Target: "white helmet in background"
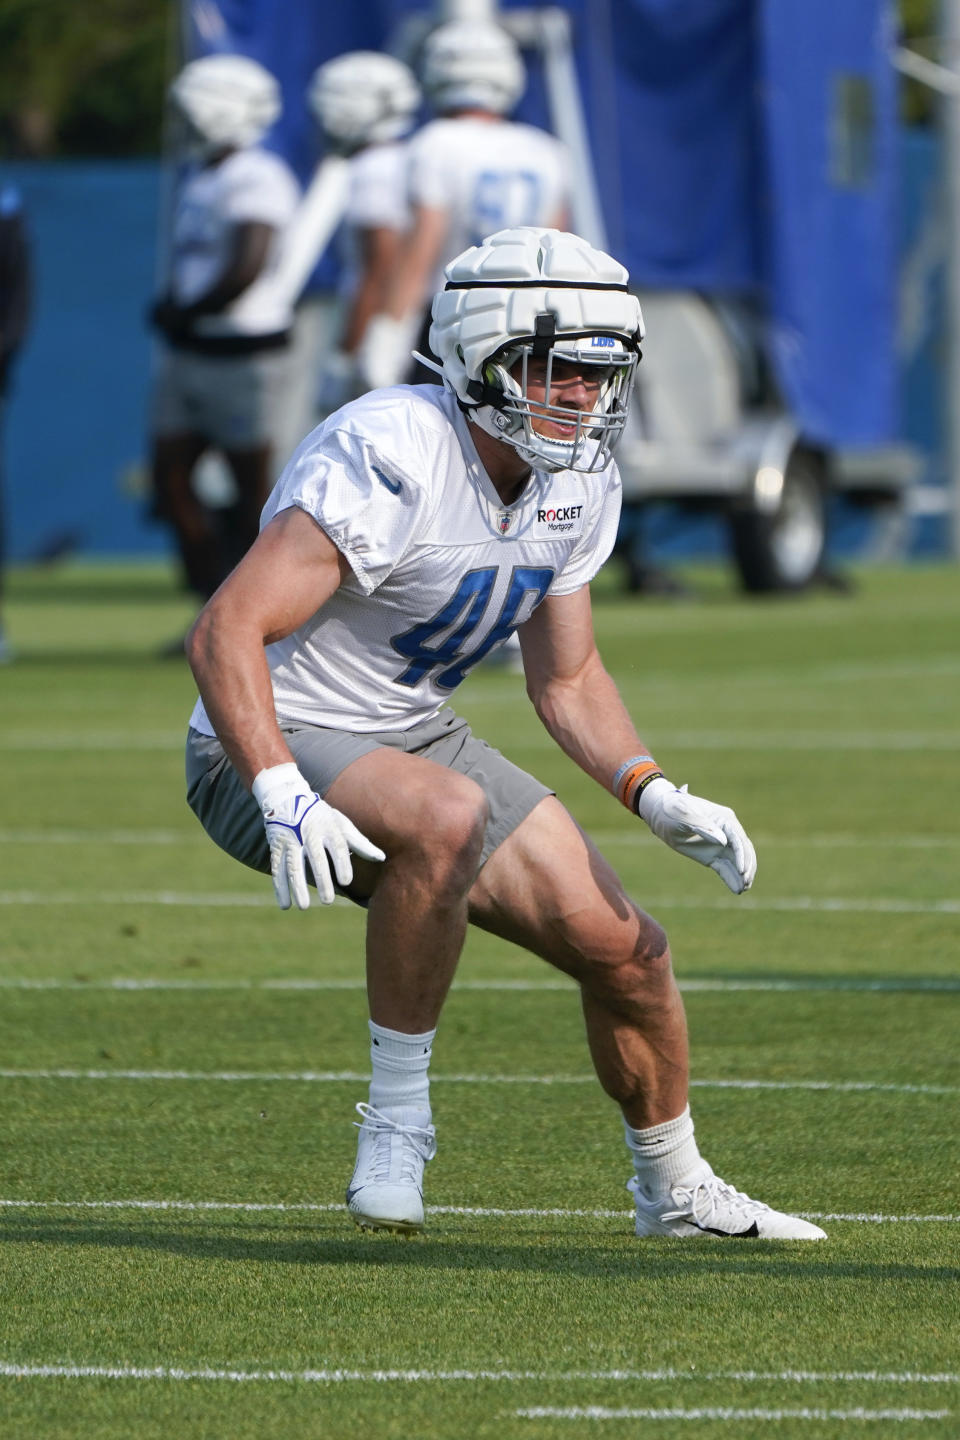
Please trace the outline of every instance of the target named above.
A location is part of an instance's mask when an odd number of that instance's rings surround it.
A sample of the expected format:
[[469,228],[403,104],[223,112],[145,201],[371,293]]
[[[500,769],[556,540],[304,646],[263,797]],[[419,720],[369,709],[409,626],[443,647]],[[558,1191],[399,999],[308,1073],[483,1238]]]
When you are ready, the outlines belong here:
[[227,148],[243,148],[256,144],[280,115],[282,110],[280,87],[274,76],[256,61],[240,55],[218,54],[194,60],[185,66],[170,86],[169,100],[186,125],[188,148],[199,157]]
[[307,92],[308,103],[326,137],[340,152],[349,154],[367,144],[390,141],[404,135],[412,126],[421,101],[420,91],[413,73],[399,59],[374,51],[356,51],[336,57],[319,67],[314,73]]
[[440,112],[466,108],[480,108],[502,115],[510,112],[521,98],[526,82],[525,68],[518,49],[510,35],[499,25],[485,21],[449,21],[433,30],[426,39],[421,59],[421,78],[424,89],[433,107]]
[[[605,468],[623,430],[644,330],[639,300],[627,289],[628,273],[617,261],[576,235],[533,227],[520,227],[497,232],[446,265],[446,288],[434,297],[429,343],[441,361],[444,380],[454,390],[470,418],[492,436],[513,445],[528,463],[541,470],[594,472]],[[552,368],[557,361],[593,370],[601,389],[592,411],[572,409],[551,401]],[[543,402],[531,401],[526,390],[530,361],[546,362],[546,394]],[[532,425],[535,419],[556,421],[576,430],[569,440],[540,436]]]

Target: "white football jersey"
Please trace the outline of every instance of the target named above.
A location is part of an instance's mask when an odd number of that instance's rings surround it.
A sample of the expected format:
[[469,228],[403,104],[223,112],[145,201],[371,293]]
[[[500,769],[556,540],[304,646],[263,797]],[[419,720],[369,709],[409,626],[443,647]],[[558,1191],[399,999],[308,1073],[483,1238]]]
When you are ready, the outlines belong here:
[[486,121],[470,117],[435,119],[415,134],[409,142],[409,203],[448,210],[449,226],[441,264],[431,281],[430,294],[444,287],[443,264],[497,230],[519,226],[555,226],[569,204],[570,170],[568,150],[557,138],[534,126],[505,120]]
[[404,232],[410,227],[410,212],[407,196],[407,141],[399,140],[366,147],[351,158],[349,164],[348,189],[341,234],[342,271],[340,289],[347,294],[352,294],[358,284],[361,260],[357,231],[371,229],[388,229]]
[[[334,413],[305,439],[284,470],[262,513],[261,528],[283,509],[297,505],[314,518],[347,559],[351,572],[328,602],[290,636],[266,648],[278,719],[356,731],[403,730],[437,713],[476,663],[527,619],[545,596],[571,594],[592,579],[614,547],[620,511],[620,479],[614,462],[597,474],[533,472],[519,500],[504,507],[480,461],[468,426],[451,391],[426,384],[373,391]],[[204,734],[215,733],[199,700],[190,723]]]
[[218,165],[197,169],[186,179],[179,196],[174,217],[170,291],[178,303],[188,305],[209,289],[225,270],[230,254],[232,228],[243,222],[261,222],[275,229],[264,268],[256,280],[221,313],[198,318],[193,325],[197,334],[214,336],[271,334],[289,329],[293,318],[290,300],[276,286],[275,277],[287,229],[299,203],[300,189],[292,170],[279,156],[257,147],[234,152]]

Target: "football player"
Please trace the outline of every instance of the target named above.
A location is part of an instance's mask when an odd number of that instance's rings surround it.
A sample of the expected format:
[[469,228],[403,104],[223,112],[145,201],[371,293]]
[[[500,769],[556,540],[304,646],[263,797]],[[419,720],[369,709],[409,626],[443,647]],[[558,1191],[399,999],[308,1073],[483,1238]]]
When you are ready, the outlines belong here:
[[421,66],[422,88],[438,116],[416,133],[409,145],[408,195],[413,219],[382,312],[372,320],[360,352],[361,372],[369,386],[384,386],[406,378],[429,383],[431,371],[410,366],[411,346],[429,355],[430,299],[444,284],[444,263],[495,230],[525,225],[564,228],[567,220],[570,166],[566,147],[546,131],[508,119],[527,83],[522,58],[511,36],[499,25],[486,21],[454,20],[433,29],[424,45]]
[[342,229],[343,263],[340,286],[343,314],[338,345],[325,356],[320,379],[320,409],[328,414],[363,389],[356,374],[356,353],[370,317],[383,309],[390,278],[397,264],[401,239],[409,227],[410,213],[407,198],[407,147],[403,139],[412,127],[422,98],[414,75],[403,62],[379,52],[355,51],[334,58],[318,68],[308,89],[308,100],[329,149],[350,158],[347,200]]
[[753,846],[732,810],[673,787],[643,744],[594,645],[589,584],[614,546],[621,488],[612,453],[623,428],[642,335],[641,311],[623,267],[576,236],[535,227],[500,231],[451,262],[434,304],[431,336],[444,384],[370,392],[338,412],[303,441],[270,496],[259,538],[197,620],[187,648],[201,696],[192,715],[187,748],[188,800],[210,835],[235,858],[272,876],[280,907],[308,906],[307,861],[323,903],[338,889],[368,907],[366,938],[372,1081],[360,1118],[357,1164],[346,1194],[349,1212],[362,1227],[413,1232],[424,1225],[423,1172],[436,1147],[427,1075],[436,1029],[469,922],[522,946],[579,982],[590,1052],[600,1083],[623,1114],[639,1235],[821,1238],[819,1228],[753,1200],[721,1180],[699,1153],[687,1102],[688,1060],[684,1013],[663,929],[629,898],[615,872],[550,789],[477,738],[449,702],[470,668],[515,628],[521,635],[529,697],[548,732],[564,752],[678,852],[711,867],[734,894],[750,888],[757,867]]
[[[299,185],[287,163],[258,144],[282,111],[278,84],[272,75],[251,58],[224,54],[194,60],[178,74],[168,93],[188,167],[175,207],[168,292],[152,307],[151,318],[162,337],[152,407],[154,504],[157,515],[172,525],[189,587],[207,598],[257,534],[260,512],[270,488],[272,441],[278,407],[287,388],[292,310],[290,301],[273,282],[287,228],[299,202]],[[237,490],[234,502],[221,513],[219,526],[193,490],[192,475],[199,458],[211,446],[220,449],[228,464]]]

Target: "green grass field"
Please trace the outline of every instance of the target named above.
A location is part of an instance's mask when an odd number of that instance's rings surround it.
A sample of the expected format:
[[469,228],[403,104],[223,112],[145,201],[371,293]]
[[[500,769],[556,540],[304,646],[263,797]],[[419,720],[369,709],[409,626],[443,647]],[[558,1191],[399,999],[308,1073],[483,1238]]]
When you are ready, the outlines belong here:
[[552,784],[621,870],[630,891],[668,927],[690,1017],[697,1138],[719,1174],[760,1198],[822,1220],[825,1244],[635,1241],[619,1117],[591,1077],[575,991],[531,956],[472,934],[435,1045],[433,1098],[440,1152],[428,1171],[429,1232],[415,1241],[358,1234],[341,1208],[367,1063],[361,913],[347,905],[281,915],[267,880],[244,871],[208,843],[183,803],[182,739],[194,692],[185,664],[153,657],[187,623],[190,609],[163,568],[79,567],[13,574],[5,615],[19,659],[0,673],[0,937],[2,1149],[0,1192],[0,1437],[4,1440],[221,1440],[624,1437],[960,1436],[958,1041],[960,902],[960,572],[944,569],[865,572],[851,597],[823,594],[765,603],[735,597],[725,576],[700,574],[697,603],[637,601],[605,581],[595,604],[601,647],[647,740],[674,781],[735,807],[758,845],[760,872],[750,897],[734,899],[713,875],[664,848],[551,747],[513,677],[489,669],[466,682],[460,706],[480,733]]

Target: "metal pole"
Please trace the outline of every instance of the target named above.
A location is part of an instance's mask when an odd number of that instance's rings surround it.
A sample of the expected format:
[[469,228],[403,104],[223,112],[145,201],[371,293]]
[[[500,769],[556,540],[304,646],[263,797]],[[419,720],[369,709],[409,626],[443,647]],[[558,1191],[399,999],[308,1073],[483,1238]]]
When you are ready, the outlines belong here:
[[[947,261],[948,333],[947,339],[946,444],[947,476],[951,499],[950,544],[953,557],[960,560],[960,96],[943,91],[941,101],[944,179],[946,197],[948,252]],[[960,63],[960,0],[942,0],[941,16],[942,62],[956,76]]]

